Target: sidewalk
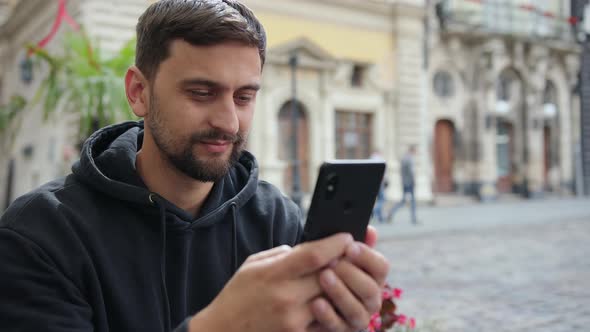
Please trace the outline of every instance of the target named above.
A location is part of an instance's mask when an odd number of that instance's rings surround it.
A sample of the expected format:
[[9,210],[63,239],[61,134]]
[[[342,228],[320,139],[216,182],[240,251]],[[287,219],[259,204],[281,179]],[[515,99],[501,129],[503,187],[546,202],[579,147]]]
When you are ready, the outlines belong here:
[[420,235],[437,232],[454,232],[490,228],[507,225],[531,225],[557,222],[568,220],[590,221],[590,198],[548,198],[536,200],[510,201],[503,201],[487,203],[474,203],[466,205],[442,207],[430,206],[418,206],[417,215],[420,225],[411,225],[409,207],[404,207],[397,213],[394,222],[381,224],[376,222],[371,223],[378,231],[380,240],[386,240],[390,238]]

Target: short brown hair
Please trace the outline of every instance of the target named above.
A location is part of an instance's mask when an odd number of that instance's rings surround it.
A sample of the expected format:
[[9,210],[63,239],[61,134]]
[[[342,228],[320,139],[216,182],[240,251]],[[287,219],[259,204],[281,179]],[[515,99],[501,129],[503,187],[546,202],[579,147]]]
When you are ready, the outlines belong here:
[[234,41],[258,48],[262,65],[265,61],[266,45],[266,35],[263,27],[251,10],[244,5],[235,0],[161,0],[149,6],[139,19],[136,29],[137,37],[135,64],[148,80],[153,79],[160,65],[169,55],[170,42],[179,38],[195,46],[210,46],[230,41]]

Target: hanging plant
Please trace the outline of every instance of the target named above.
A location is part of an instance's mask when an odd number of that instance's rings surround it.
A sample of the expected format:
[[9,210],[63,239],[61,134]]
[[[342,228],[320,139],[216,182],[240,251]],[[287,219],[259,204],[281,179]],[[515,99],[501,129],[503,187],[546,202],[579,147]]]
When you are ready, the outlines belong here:
[[[33,106],[41,103],[45,121],[56,112],[65,112],[78,114],[80,120],[79,137],[82,141],[98,128],[121,120],[134,118],[128,105],[125,93],[123,77],[128,67],[134,63],[136,41],[132,40],[125,44],[119,52],[110,58],[104,58],[97,44],[93,43],[81,27],[67,12],[66,0],[58,0],[58,10],[53,24],[49,33],[37,43],[27,45],[28,55],[35,63],[38,68],[41,64],[48,68],[47,76],[43,80],[32,101]],[[60,27],[65,21],[73,31],[65,34],[60,52],[53,54],[46,50],[45,46],[54,39]]]
[[52,55],[42,47],[29,45],[28,48],[35,61],[47,65],[48,73],[32,101],[33,105],[42,103],[45,120],[58,111],[63,112],[77,113],[80,117],[80,139],[84,139],[97,129],[120,120],[134,118],[126,99],[123,77],[128,67],[134,62],[135,44],[134,40],[129,41],[115,56],[109,59],[102,58],[99,48],[93,45],[84,32],[66,34],[63,43],[63,55]]

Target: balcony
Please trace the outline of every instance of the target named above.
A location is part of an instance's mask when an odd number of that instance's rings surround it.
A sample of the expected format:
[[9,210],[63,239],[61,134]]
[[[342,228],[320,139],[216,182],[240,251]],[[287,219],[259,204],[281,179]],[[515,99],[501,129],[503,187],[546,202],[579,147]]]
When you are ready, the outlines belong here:
[[532,0],[529,4],[515,4],[516,1],[498,0],[442,0],[436,6],[436,13],[443,33],[460,34],[471,36],[493,35],[531,40],[549,40],[572,43],[574,42],[574,35],[572,27],[573,20],[568,15],[536,6]]

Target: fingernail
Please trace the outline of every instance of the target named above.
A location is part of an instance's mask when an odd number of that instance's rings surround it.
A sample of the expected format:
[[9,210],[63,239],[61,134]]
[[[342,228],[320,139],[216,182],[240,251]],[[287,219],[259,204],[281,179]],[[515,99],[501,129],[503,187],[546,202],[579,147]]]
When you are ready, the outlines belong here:
[[357,243],[353,243],[349,245],[346,252],[347,256],[353,258],[357,256],[360,252],[360,247]]
[[334,272],[333,272],[330,270],[325,270],[323,273],[323,279],[325,283],[329,286],[331,286],[335,284],[336,280]]

